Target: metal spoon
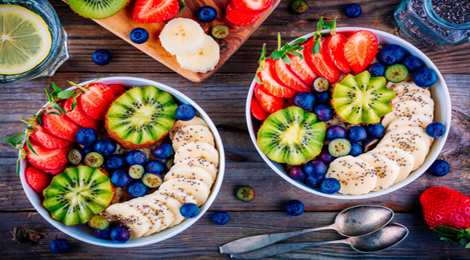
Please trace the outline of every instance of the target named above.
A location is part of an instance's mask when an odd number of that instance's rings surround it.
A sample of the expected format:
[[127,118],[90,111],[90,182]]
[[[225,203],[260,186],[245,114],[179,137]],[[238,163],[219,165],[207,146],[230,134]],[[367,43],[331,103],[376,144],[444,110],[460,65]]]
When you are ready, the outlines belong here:
[[350,245],[355,250],[362,253],[369,253],[381,251],[393,247],[405,239],[409,233],[408,229],[403,225],[396,223],[391,223],[381,229],[371,234],[358,237],[351,237],[346,239],[333,241],[306,243],[296,243],[274,244],[261,249],[245,253],[235,254],[231,254],[231,258],[242,259],[256,259],[268,257],[296,250],[309,247],[328,244],[339,244],[341,243]]
[[345,209],[338,214],[334,224],[319,228],[315,228],[283,233],[262,235],[247,237],[236,240],[219,247],[221,253],[227,254],[248,252],[254,250],[267,246],[286,239],[292,237],[305,233],[323,230],[335,230],[341,235],[349,237],[355,237],[369,234],[387,225],[393,218],[394,214],[392,210],[386,207],[375,205],[360,205]]

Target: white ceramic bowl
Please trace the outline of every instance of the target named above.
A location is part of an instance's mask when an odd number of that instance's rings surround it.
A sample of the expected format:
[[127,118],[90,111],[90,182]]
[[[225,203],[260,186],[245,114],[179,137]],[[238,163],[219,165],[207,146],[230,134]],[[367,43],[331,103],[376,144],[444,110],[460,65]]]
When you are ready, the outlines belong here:
[[[105,240],[95,237],[92,231],[86,225],[68,226],[51,218],[49,212],[43,207],[41,199],[35,191],[26,183],[24,174],[27,164],[27,159],[22,160],[20,166],[20,176],[23,188],[28,198],[38,213],[48,221],[52,225],[68,235],[74,238],[94,245],[107,247],[124,248],[144,246],[162,241],[178,234],[193,225],[209,208],[215,199],[220,189],[223,180],[225,165],[225,161],[223,145],[219,134],[215,126],[207,114],[193,101],[188,97],[180,92],[170,87],[160,83],[146,79],[131,77],[107,77],[97,81],[104,84],[121,84],[125,86],[136,86],[140,87],[144,86],[151,85],[171,94],[177,101],[194,106],[198,113],[205,121],[214,135],[220,158],[218,175],[209,197],[205,204],[200,209],[200,213],[196,218],[186,220],[180,224],[149,236],[136,239],[131,239],[124,243],[116,243],[110,240]],[[85,85],[93,81],[87,81],[78,85]],[[68,90],[75,90],[74,86]]]
[[[419,168],[411,173],[409,177],[400,183],[396,184],[385,190],[379,191],[357,196],[337,194],[326,194],[317,189],[312,188],[301,182],[291,178],[283,165],[269,159],[260,149],[257,143],[257,132],[260,126],[258,121],[252,116],[251,109],[251,101],[255,84],[255,80],[253,80],[248,94],[246,106],[246,117],[249,133],[253,143],[261,156],[270,167],[280,176],[293,185],[303,190],[320,196],[338,199],[363,199],[377,197],[397,190],[411,183],[425,172],[436,159],[444,145],[448,134],[448,130],[440,139],[435,139],[423,165]],[[446,84],[442,75],[432,61],[416,47],[404,40],[389,33],[371,29],[356,27],[337,28],[337,32],[349,33],[361,30],[367,30],[373,32],[377,37],[380,44],[397,44],[404,48],[410,54],[416,56],[424,62],[425,66],[432,69],[437,73],[438,77],[437,83],[430,89],[432,97],[435,103],[435,111],[434,121],[443,123],[446,127],[446,129],[450,129],[451,119],[451,105],[450,98]],[[308,34],[298,38],[309,38],[313,34]],[[328,30],[323,31],[328,33]]]

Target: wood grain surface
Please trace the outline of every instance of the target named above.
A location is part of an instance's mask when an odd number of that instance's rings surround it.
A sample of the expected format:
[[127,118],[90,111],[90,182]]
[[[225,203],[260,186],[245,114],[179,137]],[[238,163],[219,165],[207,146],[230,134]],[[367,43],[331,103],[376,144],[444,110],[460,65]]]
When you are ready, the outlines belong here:
[[[119,250],[97,247],[75,240],[60,232],[37,214],[23,192],[19,178],[14,174],[17,151],[4,142],[0,142],[0,234],[0,259],[46,259],[57,258],[80,259],[154,258],[161,259],[229,259],[218,252],[218,246],[243,236],[294,230],[331,224],[336,213],[349,206],[364,204],[377,204],[389,207],[397,213],[395,221],[406,225],[410,230],[410,236],[401,244],[393,249],[370,255],[359,254],[345,246],[328,246],[305,249],[272,258],[275,259],[469,259],[470,253],[458,245],[451,245],[439,240],[427,226],[423,219],[418,197],[426,189],[433,186],[445,186],[470,195],[470,66],[468,62],[470,55],[468,43],[460,44],[447,51],[433,51],[421,48],[433,61],[443,74],[449,88],[452,104],[452,124],[447,142],[440,156],[451,164],[451,174],[438,178],[425,174],[409,185],[390,194],[367,200],[336,200],[320,197],[303,191],[289,184],[271,170],[257,153],[249,137],[245,120],[245,102],[248,89],[255,72],[261,44],[265,41],[270,49],[275,48],[275,35],[280,31],[286,41],[310,32],[320,17],[339,17],[339,26],[359,26],[399,33],[391,17],[400,0],[374,1],[355,1],[362,5],[364,12],[359,19],[346,19],[342,11],[346,4],[353,1],[308,1],[311,9],[302,16],[288,12],[289,1],[282,1],[267,20],[215,75],[202,83],[193,83],[178,75],[93,22],[79,17],[59,0],[51,0],[70,36],[69,42],[71,57],[52,78],[44,78],[17,84],[4,85],[0,87],[0,140],[19,133],[24,125],[15,119],[34,114],[45,101],[44,88],[50,88],[50,82],[55,82],[62,88],[67,88],[66,80],[77,82],[109,76],[132,76],[145,78],[161,82],[177,89],[191,98],[205,110],[217,126],[223,140],[227,156],[226,176],[218,196],[208,212],[196,224],[180,234],[161,243],[140,248]],[[34,228],[44,227],[47,233],[40,245],[18,244],[12,240],[11,233],[15,227]],[[72,242],[72,250],[64,255],[53,255],[48,248],[49,244],[56,236],[66,238]],[[97,66],[91,60],[92,51],[104,46],[112,52],[115,60],[106,66]],[[291,199],[303,200],[307,211],[299,217],[288,217],[283,211],[284,204]],[[235,190],[242,185],[249,185],[255,188],[257,196],[253,202],[243,203],[234,196]],[[334,232],[326,231],[294,238],[288,241],[304,242],[339,239]],[[232,218],[226,226],[216,226],[210,219],[213,211],[227,210]]]

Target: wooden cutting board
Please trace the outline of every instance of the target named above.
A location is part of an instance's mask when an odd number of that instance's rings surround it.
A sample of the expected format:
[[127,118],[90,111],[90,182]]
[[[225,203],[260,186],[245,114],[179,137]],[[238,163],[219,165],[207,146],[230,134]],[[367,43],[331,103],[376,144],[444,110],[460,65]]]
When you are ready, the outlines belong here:
[[[225,17],[225,9],[232,0],[186,0],[186,6],[181,15],[177,15],[176,17],[190,18],[201,24],[206,34],[211,35],[210,31],[214,25],[224,24],[229,27],[230,33],[228,37],[220,40],[216,39],[220,46],[220,60],[215,69],[206,73],[197,73],[181,68],[176,60],[176,56],[169,54],[162,46],[158,37],[166,22],[156,23],[139,23],[134,20],[132,13],[135,0],[131,0],[125,8],[115,15],[105,19],[94,19],[94,21],[100,25],[142,51],[182,76],[194,82],[202,82],[208,78],[223,66],[223,65],[238,49],[265,20],[272,12],[280,2],[280,0],[275,0],[271,7],[264,11],[261,17],[252,24],[245,26],[236,26],[229,22]],[[214,7],[218,11],[218,16],[216,20],[210,23],[200,22],[197,17],[197,13],[200,7],[207,5]],[[149,32],[150,36],[149,40],[143,44],[136,44],[131,41],[129,37],[130,30],[138,27],[144,28]]]

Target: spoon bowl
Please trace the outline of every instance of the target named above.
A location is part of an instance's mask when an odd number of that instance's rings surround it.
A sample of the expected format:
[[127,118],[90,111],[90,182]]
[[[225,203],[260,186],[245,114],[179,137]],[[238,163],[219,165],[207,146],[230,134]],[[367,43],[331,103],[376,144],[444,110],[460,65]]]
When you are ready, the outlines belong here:
[[409,234],[409,230],[404,226],[400,224],[396,223],[391,223],[379,230],[371,234],[365,236],[357,237],[351,237],[347,239],[351,247],[355,250],[362,253],[368,253],[381,251],[392,247],[398,244],[406,238]]
[[337,230],[341,235],[349,237],[355,237],[367,235],[387,225],[393,219],[394,215],[393,211],[389,208],[377,205],[360,205],[345,209],[338,214],[335,220],[335,225]]

